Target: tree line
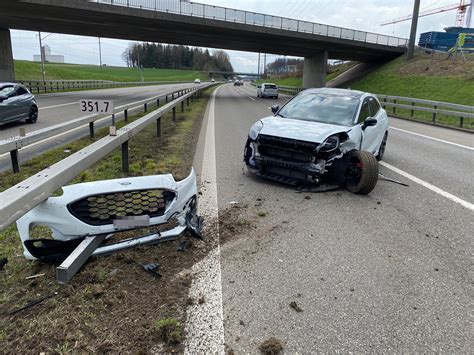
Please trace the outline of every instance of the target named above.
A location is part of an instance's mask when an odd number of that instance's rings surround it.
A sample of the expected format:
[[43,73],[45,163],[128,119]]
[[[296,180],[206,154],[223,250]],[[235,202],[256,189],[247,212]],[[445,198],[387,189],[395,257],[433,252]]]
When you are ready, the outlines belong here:
[[129,67],[159,68],[170,69],[190,69],[204,71],[210,71],[214,70],[223,71],[233,71],[229,56],[225,51],[219,50],[213,51],[212,53],[207,50],[180,45],[171,45],[151,43],[132,43],[124,52],[122,57]]

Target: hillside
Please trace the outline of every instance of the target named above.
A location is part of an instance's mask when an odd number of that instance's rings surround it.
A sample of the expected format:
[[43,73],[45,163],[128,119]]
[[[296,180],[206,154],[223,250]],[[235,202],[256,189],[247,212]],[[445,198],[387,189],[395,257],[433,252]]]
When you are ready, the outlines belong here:
[[[137,68],[117,67],[102,67],[90,65],[64,64],[45,64],[46,80],[105,80],[125,82],[136,81],[141,81],[140,73]],[[207,80],[207,74],[191,70],[159,69],[151,69],[145,68],[142,73],[145,81],[191,81],[198,77],[202,80]],[[17,80],[41,80],[41,64],[37,62],[15,60],[15,73]]]
[[381,94],[427,99],[469,105],[474,105],[474,55],[465,56],[468,60],[465,63],[459,55],[456,61],[448,60],[446,54],[437,53],[432,59],[429,54],[421,53],[412,61],[407,62],[405,57],[401,57],[386,64],[353,84],[350,88]]

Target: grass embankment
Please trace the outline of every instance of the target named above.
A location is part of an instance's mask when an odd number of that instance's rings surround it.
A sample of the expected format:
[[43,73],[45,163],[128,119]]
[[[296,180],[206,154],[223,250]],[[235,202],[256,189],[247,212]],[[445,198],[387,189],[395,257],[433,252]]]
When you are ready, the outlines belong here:
[[[70,284],[61,286],[56,283],[54,266],[25,260],[22,254],[22,247],[15,225],[0,233],[0,258],[7,257],[8,263],[0,274],[0,347],[4,353],[29,352],[139,352],[181,351],[182,329],[186,306],[196,302],[187,298],[191,277],[187,271],[206,251],[206,243],[198,242],[200,246],[181,253],[176,253],[176,243],[171,242],[157,246],[139,248],[105,257],[92,259],[74,278]],[[130,176],[172,173],[176,180],[183,179],[190,171],[200,125],[210,93],[210,88],[182,114],[178,108],[176,124],[172,122],[171,113],[162,117],[162,138],[156,138],[156,126],[152,124],[130,140]],[[21,165],[21,174],[0,173],[0,192],[88,145],[107,134],[107,129],[98,130],[96,139],[84,138],[52,150]],[[124,177],[121,168],[121,150],[117,149],[77,177],[72,183]],[[141,264],[160,263],[162,278],[157,279],[144,271]],[[173,337],[166,337],[158,326],[165,318],[174,320]],[[32,301],[45,296],[50,296],[40,304],[14,315],[8,313]],[[36,236],[47,237],[46,227],[40,227],[35,229]],[[42,273],[46,274],[28,281],[26,277]],[[124,237],[134,236],[133,232],[127,232]],[[131,121],[143,116],[138,114]]]
[[[437,54],[433,57],[424,53],[419,53],[413,61],[407,62],[404,56],[390,62],[351,85],[352,89],[367,91],[377,94],[425,99],[474,106],[474,55],[465,56],[468,60],[464,62],[460,57],[455,61],[447,59],[447,54]],[[459,126],[459,118],[439,115],[436,121],[442,124]],[[432,113],[414,112],[414,118],[423,121],[432,121]],[[400,116],[410,118],[411,114],[410,110],[397,109],[396,114]],[[465,120],[463,125],[467,128],[474,129],[474,120]],[[391,107],[386,110],[392,112]]]
[[[121,82],[137,82],[141,81],[140,71],[136,68],[118,67],[101,67],[92,65],[60,64],[49,63],[45,64],[46,80],[105,80]],[[146,68],[141,72],[145,81],[191,81],[197,78],[208,81],[207,74],[198,71],[192,70],[158,69]],[[19,60],[15,60],[15,73],[17,80],[42,80],[41,69],[41,64],[38,62]]]

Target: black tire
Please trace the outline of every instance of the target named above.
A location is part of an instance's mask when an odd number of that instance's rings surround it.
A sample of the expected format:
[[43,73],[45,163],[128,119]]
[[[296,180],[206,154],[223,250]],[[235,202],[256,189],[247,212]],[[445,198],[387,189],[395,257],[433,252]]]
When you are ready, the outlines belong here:
[[381,161],[383,158],[386,146],[388,135],[388,131],[386,131],[384,135],[383,139],[379,148],[379,150],[376,156],[377,161]]
[[357,194],[368,194],[373,190],[377,183],[379,172],[378,163],[375,157],[372,153],[365,151],[361,151],[355,150],[350,153],[347,174],[346,187],[348,191]]
[[37,122],[38,116],[38,108],[35,106],[31,106],[29,114],[28,119],[26,119],[26,122],[31,124]]

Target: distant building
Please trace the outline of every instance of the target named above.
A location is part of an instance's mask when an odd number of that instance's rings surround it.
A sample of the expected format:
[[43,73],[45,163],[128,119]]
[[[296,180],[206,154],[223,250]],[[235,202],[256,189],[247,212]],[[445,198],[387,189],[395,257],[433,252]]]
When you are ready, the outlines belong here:
[[[48,45],[44,45],[43,47],[44,51],[45,62],[60,63],[64,63],[64,56],[62,55],[57,55],[51,54],[51,50],[49,46]],[[38,55],[34,55],[33,57],[33,61],[41,61],[41,56],[40,54]]]

